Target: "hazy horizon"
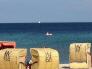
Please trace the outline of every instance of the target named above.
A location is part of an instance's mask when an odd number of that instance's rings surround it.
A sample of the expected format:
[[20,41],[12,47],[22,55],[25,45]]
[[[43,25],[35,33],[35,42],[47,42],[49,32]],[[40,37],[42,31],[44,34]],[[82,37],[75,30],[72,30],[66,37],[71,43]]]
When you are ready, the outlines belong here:
[[0,23],[23,23],[21,22],[25,23],[23,22],[31,23],[35,22],[35,23],[39,21],[44,22],[92,22],[92,10],[91,8],[92,4],[92,0],[0,0]]

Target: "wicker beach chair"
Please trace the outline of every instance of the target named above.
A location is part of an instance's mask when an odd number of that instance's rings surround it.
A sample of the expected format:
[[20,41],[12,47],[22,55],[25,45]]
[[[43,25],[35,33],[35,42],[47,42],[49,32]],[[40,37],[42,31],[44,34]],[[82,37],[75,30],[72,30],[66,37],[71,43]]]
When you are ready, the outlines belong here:
[[[90,53],[89,55],[90,51],[91,43],[72,43],[74,44],[70,44],[70,68],[73,69],[87,69],[91,67],[91,58]],[[89,54],[88,52],[89,51]]]
[[32,58],[32,63],[31,66],[32,64],[31,69],[59,69],[59,55],[57,51],[53,49],[49,48],[34,48],[30,49],[30,50]]
[[2,49],[4,50],[0,50],[0,69],[26,69],[25,63],[25,59],[27,50],[25,49]]

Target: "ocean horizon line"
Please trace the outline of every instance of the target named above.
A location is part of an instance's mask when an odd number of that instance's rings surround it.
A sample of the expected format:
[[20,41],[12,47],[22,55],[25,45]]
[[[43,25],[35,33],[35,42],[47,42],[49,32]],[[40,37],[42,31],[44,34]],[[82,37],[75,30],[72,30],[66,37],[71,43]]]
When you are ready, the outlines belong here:
[[35,24],[38,23],[36,24],[47,23],[53,23],[51,24],[55,23],[59,24],[57,23],[67,23],[65,24],[70,23],[92,23],[92,22],[41,22],[40,20],[40,23],[36,22],[0,22],[0,24],[5,23],[3,24],[10,23],[14,23],[12,24],[17,23],[30,23]]

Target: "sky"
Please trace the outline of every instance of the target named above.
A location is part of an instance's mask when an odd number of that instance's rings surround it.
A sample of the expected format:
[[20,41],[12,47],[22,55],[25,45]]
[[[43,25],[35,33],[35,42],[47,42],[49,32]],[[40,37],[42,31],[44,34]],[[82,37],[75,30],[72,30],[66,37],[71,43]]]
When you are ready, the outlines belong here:
[[39,22],[37,21],[46,22],[92,22],[92,0],[0,0],[0,23],[15,23],[19,22],[17,23],[22,22]]

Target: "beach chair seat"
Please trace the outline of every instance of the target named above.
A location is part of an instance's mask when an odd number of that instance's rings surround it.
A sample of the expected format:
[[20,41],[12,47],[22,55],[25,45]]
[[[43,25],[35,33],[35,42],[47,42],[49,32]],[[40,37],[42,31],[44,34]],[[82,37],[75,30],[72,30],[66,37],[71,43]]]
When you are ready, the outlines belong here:
[[88,64],[85,62],[80,63],[76,62],[72,63],[70,63],[70,68],[73,69],[88,69]]

